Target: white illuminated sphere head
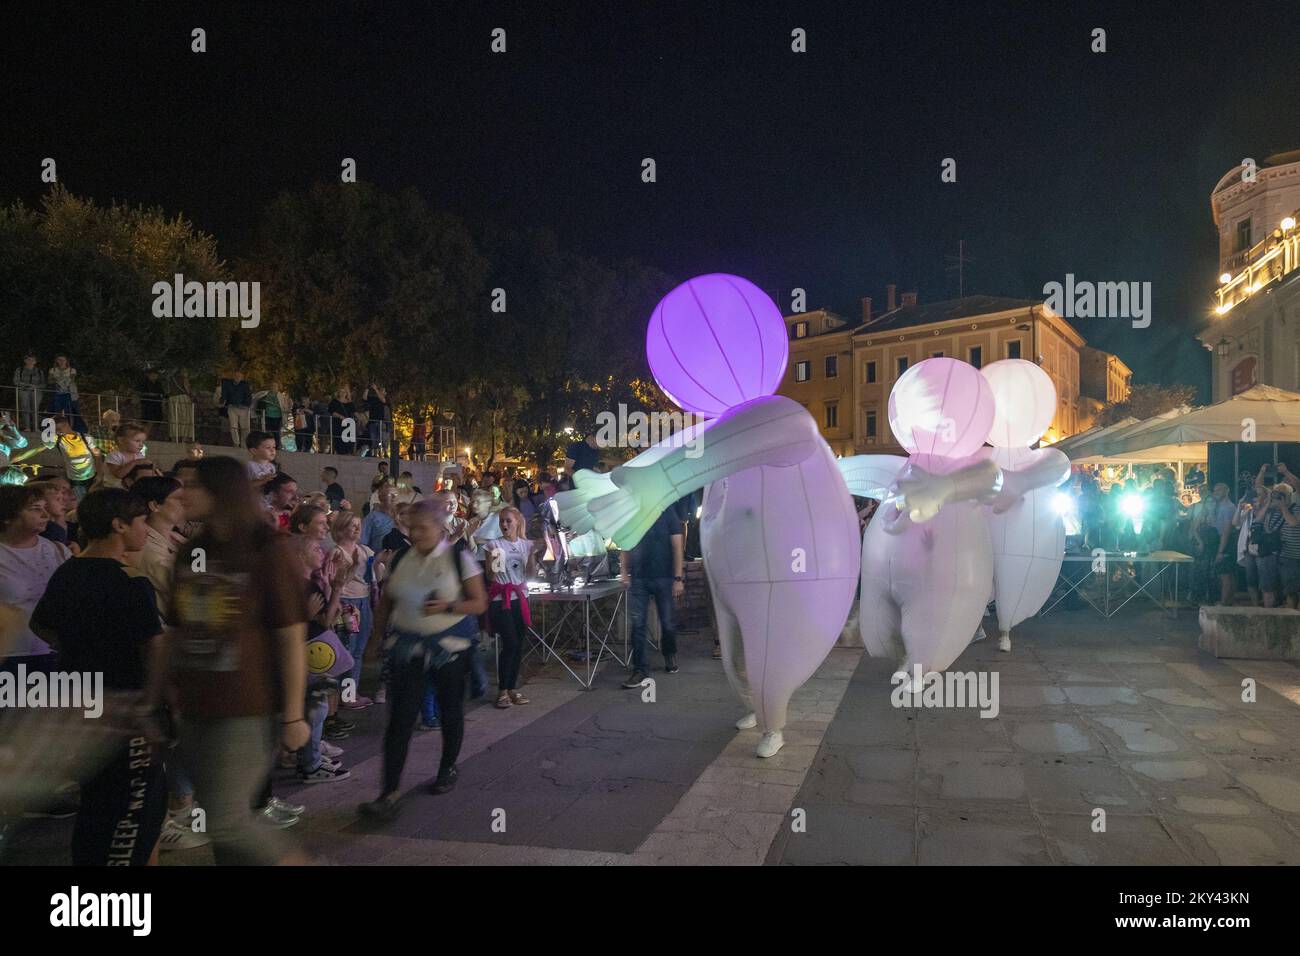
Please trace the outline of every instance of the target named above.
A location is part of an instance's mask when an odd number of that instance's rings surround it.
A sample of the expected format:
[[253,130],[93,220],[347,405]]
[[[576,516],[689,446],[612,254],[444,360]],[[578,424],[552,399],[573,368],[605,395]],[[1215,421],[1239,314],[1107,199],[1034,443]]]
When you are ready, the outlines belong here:
[[988,441],[993,446],[1003,448],[1025,448],[1038,441],[1050,425],[1056,413],[1057,395],[1055,386],[1046,372],[1035,363],[1020,359],[1008,359],[994,362],[983,368],[982,373],[991,387],[995,403],[995,415]]
[[913,454],[936,455],[955,458],[972,455],[984,445],[995,414],[993,394],[987,381],[971,364],[950,358],[929,358],[908,369],[895,384],[889,396],[888,412],[891,429],[901,445]]
[[659,387],[682,409],[711,419],[746,401],[775,394],[786,369],[788,353],[786,326],[779,308],[763,291],[746,279],[730,274],[707,274],[690,279],[670,291],[654,309],[647,329],[646,349],[649,365]]

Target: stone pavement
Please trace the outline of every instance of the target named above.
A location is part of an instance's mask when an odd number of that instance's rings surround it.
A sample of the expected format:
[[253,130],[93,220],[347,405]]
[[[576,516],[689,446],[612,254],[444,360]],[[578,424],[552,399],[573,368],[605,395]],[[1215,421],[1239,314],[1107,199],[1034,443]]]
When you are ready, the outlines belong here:
[[[309,806],[299,836],[324,863],[449,864],[1074,863],[1300,863],[1300,670],[1289,664],[1216,661],[1197,650],[1194,612],[1177,620],[1128,612],[1108,623],[1083,610],[1025,622],[1011,654],[1000,654],[991,640],[975,645],[953,666],[958,670],[996,669],[1001,713],[985,720],[974,710],[897,709],[890,704],[892,665],[838,647],[793,701],[784,750],[767,761],[752,756],[759,734],[732,728],[741,711],[710,652],[709,633],[683,637],[680,674],[657,673],[654,704],[618,687],[621,669],[604,670],[588,693],[553,665],[529,681],[530,705],[497,712],[488,702],[470,704],[459,785],[450,794],[433,798],[419,787],[437,771],[439,734],[416,733],[404,784],[409,789],[398,821],[376,830],[360,824],[354,808],[377,791],[384,707],[356,713],[359,731],[342,743],[351,780],[303,787],[286,771],[276,774],[276,794]],[[19,835],[7,863],[65,862],[70,824],[41,822]],[[166,865],[202,864],[212,859],[207,849],[165,854]],[[1241,681],[1255,679],[1257,701],[1243,703]],[[1096,809],[1105,810],[1105,832],[1092,831]]]
[[[794,804],[806,811],[806,833],[783,827],[766,858],[772,863],[1011,864],[1300,864],[1300,669],[1286,663],[1215,660],[1197,649],[1194,616],[1185,612],[1176,624],[1158,614],[1121,616],[1105,624],[1088,612],[1073,612],[1024,622],[1010,654],[1000,654],[991,640],[972,645],[953,667],[957,670],[995,669],[999,675],[1001,714],[995,719],[981,718],[976,710],[897,709],[890,705],[889,663],[863,658]],[[1249,677],[1256,683],[1256,702],[1242,702],[1242,681]],[[1105,831],[1094,832],[1094,811],[1105,810]]]

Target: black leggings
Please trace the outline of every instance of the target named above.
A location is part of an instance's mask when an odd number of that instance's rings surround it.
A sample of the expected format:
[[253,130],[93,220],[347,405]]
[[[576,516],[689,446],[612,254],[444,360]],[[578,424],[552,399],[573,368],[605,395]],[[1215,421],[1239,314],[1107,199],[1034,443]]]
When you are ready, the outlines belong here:
[[498,659],[498,691],[517,689],[526,630],[522,615],[522,604],[518,595],[514,595],[510,610],[505,610],[503,601],[493,601],[490,605],[490,625],[494,633],[500,636],[501,641]]
[[82,782],[80,808],[74,825],[71,846],[73,865],[78,866],[126,865],[137,866],[147,865],[160,835],[166,814],[167,790],[161,756],[145,738],[138,737],[122,743],[105,766],[91,778]]
[[396,793],[408,753],[410,740],[419,715],[427,686],[431,679],[437,696],[443,743],[440,765],[440,774],[456,765],[464,734],[464,703],[469,665],[469,653],[464,652],[428,675],[422,657],[393,663],[389,682],[389,701],[390,715],[384,738],[383,795]]

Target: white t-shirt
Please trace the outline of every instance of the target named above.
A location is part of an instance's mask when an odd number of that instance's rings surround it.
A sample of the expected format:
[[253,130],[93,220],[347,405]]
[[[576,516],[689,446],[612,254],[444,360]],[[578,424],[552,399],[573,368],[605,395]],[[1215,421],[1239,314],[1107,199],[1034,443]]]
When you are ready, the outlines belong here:
[[[145,459],[143,451],[129,453],[119,450],[114,450],[106,456],[105,460],[108,465],[121,465]],[[109,468],[105,468],[99,476],[103,487],[122,487],[122,480],[114,476]]]
[[276,476],[277,468],[275,462],[249,460],[247,463],[247,471],[251,479],[259,480]]
[[413,548],[406,553],[386,582],[385,591],[393,599],[391,623],[399,631],[427,635],[439,633],[455,625],[468,615],[447,612],[431,615],[423,614],[423,606],[432,593],[438,600],[451,601],[462,599],[463,593],[462,580],[482,574],[482,568],[467,548],[461,549],[459,574],[450,558],[454,544],[444,539],[428,556]]
[[22,628],[10,655],[16,657],[50,654],[51,648],[31,631],[29,624],[32,611],[43,595],[50,578],[58,567],[72,556],[66,546],[42,537],[37,539],[37,544],[33,548],[20,549],[0,544],[0,602],[16,605],[24,612]]
[[[504,538],[499,538],[490,542],[486,550],[486,566],[494,583],[520,585],[525,584],[528,558],[533,549],[533,542],[525,538],[520,538],[514,541]],[[499,558],[494,554],[492,548],[500,552]],[[500,602],[502,596],[498,595],[493,599]]]

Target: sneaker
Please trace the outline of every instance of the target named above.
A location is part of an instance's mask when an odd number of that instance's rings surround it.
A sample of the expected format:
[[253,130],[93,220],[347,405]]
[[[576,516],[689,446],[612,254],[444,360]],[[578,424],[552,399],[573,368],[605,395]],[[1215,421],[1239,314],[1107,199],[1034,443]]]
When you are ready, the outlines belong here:
[[376,704],[386,704],[387,700],[386,687],[381,685],[380,687],[374,696],[373,701]]
[[441,729],[441,725],[439,720],[436,718],[430,722],[421,721],[418,726],[419,731],[431,731]]
[[438,776],[433,782],[429,784],[427,789],[431,794],[438,795],[444,794],[453,789],[458,778],[458,768],[454,767],[440,772]]
[[722,660],[722,650],[720,645],[715,644],[712,651],[712,659],[717,660]]
[[170,817],[165,820],[162,832],[159,838],[159,848],[161,852],[192,849],[209,844],[212,839],[205,833],[196,832],[188,826],[181,825],[175,818]]
[[501,691],[495,703],[495,707],[499,709],[509,709],[512,705],[511,699],[507,691]]
[[323,757],[321,765],[315,770],[310,772],[299,772],[300,781],[306,784],[325,783],[343,780],[350,777],[350,771],[342,768],[339,763],[329,764],[325,763]]
[[1011,641],[1009,635],[1004,634],[999,637],[998,646],[999,651],[1008,652],[1011,650]]
[[334,716],[327,718],[326,725],[332,725],[336,728],[350,732],[356,729],[356,722],[345,718],[335,714]]
[[625,689],[632,689],[641,687],[643,682],[648,679],[648,675],[641,670],[637,670],[626,680],[620,685]]
[[299,816],[305,813],[306,807],[303,805],[295,805],[282,800],[276,797],[272,796],[269,801],[268,805],[275,808],[282,813],[295,816]]
[[268,803],[265,807],[255,813],[255,817],[262,823],[277,829],[286,829],[295,825],[300,822],[301,817],[297,815],[287,814]]
[[341,766],[341,762],[334,758],[327,757],[322,752],[320,759],[320,765],[333,769],[339,769]]
[[665,672],[671,674],[678,673],[679,669],[676,663],[675,655],[665,655]]
[[333,758],[340,757],[344,752],[343,748],[333,745],[326,741],[321,741],[320,750],[322,756]]
[[382,821],[389,820],[396,816],[398,811],[398,800],[395,794],[386,794],[379,797],[375,800],[360,804],[357,810],[362,817],[375,821]]
[[365,709],[373,705],[374,701],[371,698],[363,696],[358,696],[355,700],[348,702],[343,702],[340,706],[345,709],[352,710],[358,710]]

